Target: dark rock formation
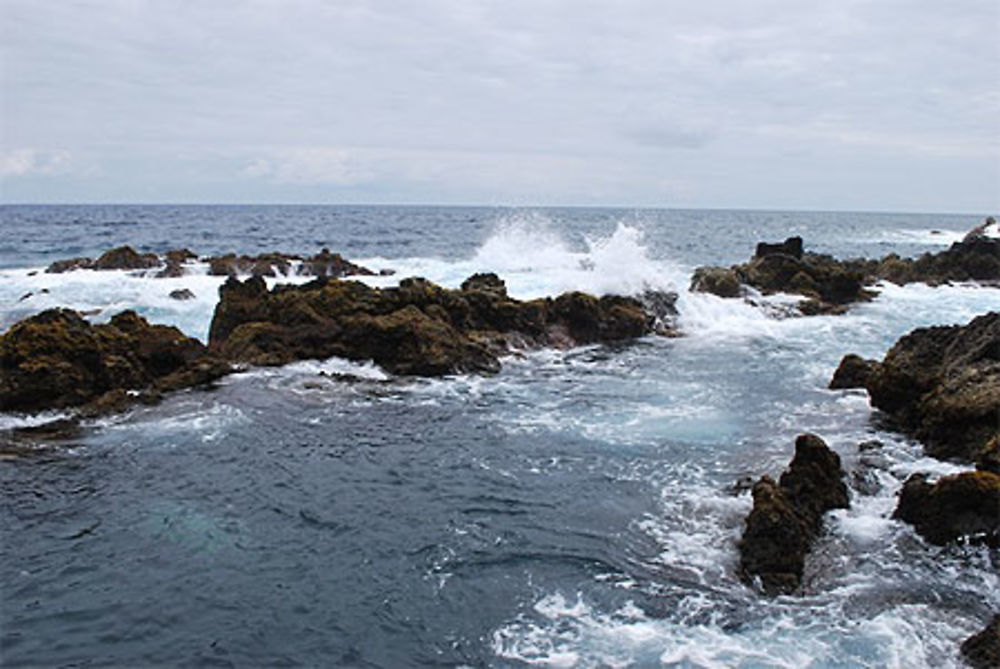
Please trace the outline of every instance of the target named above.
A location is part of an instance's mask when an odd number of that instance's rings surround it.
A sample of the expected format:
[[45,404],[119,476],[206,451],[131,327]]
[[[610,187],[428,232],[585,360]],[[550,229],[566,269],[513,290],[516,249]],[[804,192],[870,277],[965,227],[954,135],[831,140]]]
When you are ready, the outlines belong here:
[[866,287],[883,280],[899,284],[922,282],[934,285],[955,281],[976,281],[989,285],[1000,285],[1000,240],[985,234],[970,234],[964,240],[937,254],[928,253],[914,259],[905,259],[893,253],[879,260],[856,259],[839,260],[827,255],[804,252],[801,237],[792,237],[779,244],[759,243],[754,256],[749,262],[728,268],[716,267],[697,268],[693,276],[691,290],[711,293],[724,297],[738,297],[743,293],[742,286],[751,286],[766,295],[779,292],[802,295],[808,298],[800,304],[800,311],[805,315],[844,313],[849,304],[870,299],[876,294]]
[[154,401],[160,392],[208,382],[229,372],[229,365],[209,357],[205,346],[172,327],[150,324],[131,310],[115,315],[107,325],[91,325],[72,310],[52,309],[17,323],[0,338],[0,411],[32,411],[88,405],[84,410],[93,413],[120,409],[135,401]]
[[422,279],[405,279],[395,288],[375,289],[357,282],[319,279],[302,286],[278,286],[269,292],[260,277],[241,282],[231,278],[220,290],[220,298],[210,328],[210,347],[226,358],[256,364],[282,364],[298,359],[336,356],[357,360],[373,360],[392,373],[434,376],[465,371],[496,371],[499,367],[498,356],[514,348],[575,345],[623,340],[650,333],[654,320],[636,299],[610,296],[599,298],[581,293],[568,293],[556,298],[522,302],[508,297],[503,282],[494,275],[475,275],[459,290],[447,290]]
[[106,270],[125,269],[129,270],[142,269],[147,269],[159,266],[161,263],[158,257],[153,253],[140,254],[129,246],[122,246],[108,251],[101,255],[93,264],[91,268],[97,270]]
[[961,646],[961,653],[970,666],[974,669],[995,669],[1000,666],[1000,614],[997,614],[983,630],[967,639]]
[[804,434],[797,437],[794,458],[777,483],[768,477],[761,478],[753,487],[754,506],[747,518],[744,533],[739,545],[741,556],[740,568],[742,577],[749,582],[758,577],[765,592],[769,594],[790,593],[798,587],[801,581],[806,555],[813,540],[821,530],[823,514],[830,509],[848,507],[848,496],[839,457],[816,435]]
[[975,463],[978,470],[992,472],[996,474],[1000,474],[1000,435],[996,435],[988,441],[985,445],[976,455]]
[[854,354],[848,354],[842,359],[829,384],[829,389],[842,389],[865,388],[867,382],[878,362],[862,358]]
[[92,258],[86,257],[77,257],[75,258],[67,259],[54,262],[47,267],[46,273],[62,273],[78,269],[91,269],[94,262]]
[[992,312],[976,318],[967,325],[920,328],[904,336],[891,348],[882,362],[875,367],[866,384],[872,405],[889,414],[897,427],[923,441],[929,455],[972,462],[1000,429],[1000,313]]
[[169,298],[177,300],[182,301],[194,299],[196,297],[194,293],[188,289],[177,289],[169,292]]
[[275,277],[279,275],[288,276],[292,267],[292,261],[298,261],[300,257],[277,253],[262,254],[257,256],[237,255],[233,253],[204,259],[209,263],[209,274],[215,276],[239,276],[243,275]]
[[743,293],[740,277],[734,269],[718,267],[703,267],[697,269],[693,275],[690,290],[697,292],[707,292],[725,298],[739,297]]
[[303,260],[298,271],[300,275],[330,278],[340,278],[346,276],[367,276],[376,275],[373,271],[350,262],[337,253],[331,253],[329,249],[323,248],[320,253],[310,258]]
[[185,271],[184,266],[188,261],[197,259],[197,255],[188,249],[174,249],[166,253],[164,257],[165,267],[161,271],[156,274],[157,278],[176,278],[184,275]]
[[943,545],[964,536],[977,543],[985,543],[995,547],[1000,546],[1000,475],[982,471],[975,471],[944,477],[934,484],[928,483],[924,475],[916,474],[910,477],[904,485],[893,517],[913,525],[918,533],[932,544]]

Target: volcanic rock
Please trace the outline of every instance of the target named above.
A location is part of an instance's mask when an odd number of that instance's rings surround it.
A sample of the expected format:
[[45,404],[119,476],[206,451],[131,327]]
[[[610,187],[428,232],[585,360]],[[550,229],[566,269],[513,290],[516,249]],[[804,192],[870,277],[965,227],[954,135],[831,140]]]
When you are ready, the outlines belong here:
[[750,583],[758,577],[764,591],[769,594],[791,593],[801,582],[806,554],[822,527],[822,516],[828,510],[848,507],[848,495],[839,458],[816,434],[802,434],[796,440],[794,458],[777,483],[765,475],[753,487],[754,506],[747,518],[744,533],[739,545],[741,555],[740,570],[742,578]]
[[917,329],[902,337],[889,351],[882,362],[875,367],[866,384],[873,406],[889,414],[896,426],[924,442],[928,454],[937,457],[972,462],[1000,429],[1000,313],[992,312],[975,318],[965,326],[943,326]]
[[185,288],[186,289],[178,289],[174,290],[169,293],[169,297],[172,299],[183,301],[194,299],[196,297],[194,293],[190,290]]
[[868,360],[854,354],[848,354],[842,359],[829,384],[829,389],[845,389],[864,388],[878,362],[874,360]]
[[91,325],[76,312],[65,309],[51,309],[17,323],[0,338],[0,409],[7,411],[37,411],[56,408],[77,407],[90,403],[98,413],[105,408],[116,410],[125,403],[134,402],[143,392],[158,393],[160,388],[175,389],[206,380],[215,373],[215,379],[229,371],[228,364],[213,362],[213,372],[196,377],[191,374],[209,360],[207,348],[195,339],[189,338],[173,327],[152,325],[133,311],[126,311],[114,316],[108,324]]
[[422,279],[405,279],[395,288],[376,289],[357,282],[321,278],[301,286],[277,286],[269,292],[262,279],[254,277],[243,282],[230,278],[220,289],[220,298],[210,327],[210,348],[230,360],[269,365],[282,364],[299,359],[337,356],[357,360],[373,360],[391,373],[435,376],[464,371],[491,372],[499,369],[499,356],[516,347],[567,346],[631,339],[651,332],[653,319],[636,299],[612,296],[598,298],[581,293],[568,293],[553,299],[518,301],[507,296],[503,283],[494,275],[478,275],[465,282],[461,290],[448,290]]
[[100,256],[93,264],[91,268],[97,270],[110,270],[125,269],[129,270],[153,268],[161,264],[159,258],[153,253],[140,254],[128,245],[109,250]]
[[984,629],[966,640],[961,647],[961,654],[973,669],[995,669],[1000,666],[1000,614],[997,614]]
[[974,471],[944,477],[934,484],[929,484],[923,474],[913,474],[904,485],[893,517],[913,525],[918,533],[933,544],[942,545],[962,537],[967,537],[975,543],[985,543],[994,547],[1000,546],[1000,475],[983,471]]

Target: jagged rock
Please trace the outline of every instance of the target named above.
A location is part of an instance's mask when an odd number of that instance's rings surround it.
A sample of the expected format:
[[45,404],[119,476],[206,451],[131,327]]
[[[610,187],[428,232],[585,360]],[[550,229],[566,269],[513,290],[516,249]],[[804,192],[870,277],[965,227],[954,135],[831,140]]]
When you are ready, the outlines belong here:
[[971,462],[1000,429],[996,418],[1000,413],[1000,313],[992,312],[976,318],[964,326],[943,326],[917,329],[901,338],[889,351],[882,362],[875,367],[866,384],[873,406],[889,414],[899,429],[924,441],[927,453],[933,456]]
[[747,518],[744,533],[739,545],[741,555],[740,568],[742,578],[750,583],[758,577],[764,590],[768,594],[790,593],[800,585],[807,552],[822,526],[822,516],[828,510],[848,507],[848,495],[839,458],[817,435],[803,434],[796,439],[795,456],[777,484],[767,476],[761,478],[753,487],[754,506]]
[[829,384],[829,389],[845,389],[864,388],[878,362],[874,360],[868,360],[854,354],[848,354],[842,359]]
[[707,292],[725,298],[739,297],[743,292],[740,279],[735,270],[730,268],[714,267],[703,267],[697,269],[693,275],[690,290],[694,292]]
[[880,260],[857,259],[839,260],[827,255],[804,252],[802,238],[792,237],[779,244],[760,242],[750,262],[730,267],[703,267],[696,270],[692,278],[691,290],[711,293],[724,297],[738,297],[744,293],[743,286],[751,286],[766,295],[780,292],[801,295],[809,298],[798,305],[802,315],[824,315],[844,313],[849,304],[872,299],[876,293],[866,287],[883,280],[899,284],[919,282],[935,285],[952,281],[976,281],[989,285],[1000,285],[1000,237],[986,233],[970,234],[964,240],[937,254],[925,254],[915,259],[905,259],[891,253]]
[[291,272],[292,261],[299,260],[297,256],[275,253],[262,254],[257,256],[237,255],[233,253],[224,255],[206,258],[209,265],[209,274],[215,276],[239,276],[244,275],[274,277],[278,275],[287,276]]
[[910,477],[904,485],[893,517],[913,525],[918,533],[931,543],[942,545],[965,536],[977,543],[985,543],[995,547],[1000,546],[1000,475],[983,471],[974,471],[944,477],[934,484],[928,483],[925,475],[917,474]]
[[210,328],[210,346],[226,358],[257,364],[282,364],[298,359],[337,356],[358,360],[373,360],[392,373],[432,376],[464,371],[496,371],[499,367],[498,356],[514,347],[565,346],[628,339],[650,333],[654,321],[636,299],[608,296],[600,298],[573,292],[555,298],[521,302],[508,297],[500,279],[480,274],[466,282],[461,290],[447,290],[422,279],[404,279],[397,288],[374,289],[358,282],[318,279],[302,286],[278,286],[270,292],[260,277],[241,282],[231,278],[220,289],[220,298]]
[[184,264],[191,260],[197,259],[197,255],[191,251],[186,249],[175,249],[167,252],[164,257],[165,268],[156,274],[156,278],[178,278],[185,274]]
[[185,288],[186,289],[178,289],[174,290],[169,293],[169,298],[182,301],[194,299],[196,297],[194,293],[190,290]]
[[788,238],[783,242],[778,244],[772,244],[764,242],[758,243],[755,253],[755,257],[760,258],[771,255],[777,255],[777,254],[790,256],[796,259],[801,259],[803,255],[803,241],[801,237],[796,236]]
[[153,253],[140,254],[128,245],[109,250],[100,256],[93,264],[91,268],[97,270],[110,270],[125,269],[129,270],[153,268],[161,264],[159,258]]
[[974,669],[995,669],[1000,666],[1000,614],[997,614],[983,630],[967,639],[961,646],[961,653],[970,666]]
[[132,311],[121,312],[104,325],[91,325],[75,312],[67,309],[51,309],[17,323],[0,338],[0,409],[7,411],[36,411],[93,404],[92,410],[99,413],[105,407],[115,409],[139,397],[139,393],[176,374],[182,374],[207,359],[207,347],[173,327],[152,325]]
[[93,267],[94,259],[87,257],[77,257],[53,262],[45,269],[46,273],[62,273],[79,269],[89,269]]
[[346,276],[357,276],[362,275],[369,276],[376,275],[373,271],[350,262],[337,253],[331,253],[329,249],[323,248],[320,253],[303,261],[299,268],[299,275],[333,278],[340,278]]

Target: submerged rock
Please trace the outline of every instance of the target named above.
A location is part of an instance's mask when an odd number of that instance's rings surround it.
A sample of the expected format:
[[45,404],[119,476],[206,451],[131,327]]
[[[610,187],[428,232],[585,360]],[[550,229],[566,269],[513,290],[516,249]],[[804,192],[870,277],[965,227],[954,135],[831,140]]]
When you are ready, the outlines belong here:
[[868,360],[854,354],[848,354],[842,359],[829,384],[829,389],[847,389],[864,388],[868,379],[873,372],[878,362],[874,360]]
[[975,669],[995,669],[1000,666],[1000,614],[997,614],[983,630],[967,639],[961,646],[961,652],[965,660]]
[[741,577],[750,583],[758,577],[764,591],[769,594],[791,593],[800,585],[807,552],[822,526],[822,516],[828,510],[848,507],[848,494],[839,457],[815,434],[802,434],[796,440],[794,458],[777,483],[767,476],[761,478],[753,487],[754,506],[747,518],[743,535],[739,544]]
[[228,364],[211,359],[205,346],[172,327],[151,324],[132,311],[121,312],[104,325],[91,325],[76,312],[66,309],[50,309],[16,324],[0,338],[0,410],[34,412],[41,410],[89,405],[90,413],[100,413],[121,408],[142,399],[154,400],[162,390],[172,390],[217,378],[230,371]]
[[194,293],[190,290],[185,288],[186,289],[178,289],[174,290],[169,293],[169,297],[176,300],[183,301],[194,299],[196,297]]
[[357,282],[319,279],[301,286],[278,286],[269,291],[260,277],[241,282],[231,278],[220,289],[220,298],[210,327],[210,347],[230,360],[269,365],[282,364],[299,359],[337,356],[355,360],[372,360],[391,373],[433,376],[459,372],[492,372],[499,369],[499,356],[511,349],[550,346],[560,347],[624,340],[648,334],[655,320],[636,299],[612,296],[598,298],[581,293],[568,293],[555,298],[522,302],[509,297],[502,281],[494,275],[475,275],[465,282],[461,290],[448,290],[422,279],[404,279],[397,288],[376,289]]
[[873,406],[889,414],[899,429],[923,441],[929,456],[972,462],[1000,430],[997,418],[1000,414],[1000,313],[992,312],[975,318],[965,326],[943,326],[917,329],[904,336],[890,349],[882,362],[875,367],[866,384]]
[[965,537],[976,543],[985,543],[995,547],[1000,545],[1000,475],[982,471],[975,471],[944,477],[934,484],[928,483],[925,475],[917,474],[910,477],[904,485],[893,517],[913,525],[916,531],[929,542],[940,545]]

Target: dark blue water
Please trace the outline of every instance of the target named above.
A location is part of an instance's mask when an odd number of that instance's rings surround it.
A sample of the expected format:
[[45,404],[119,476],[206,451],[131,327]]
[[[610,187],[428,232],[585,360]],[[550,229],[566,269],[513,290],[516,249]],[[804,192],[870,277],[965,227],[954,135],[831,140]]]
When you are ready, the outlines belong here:
[[[45,285],[70,305],[134,306],[196,330],[210,315],[210,290],[203,305],[168,307],[158,302],[159,280],[119,275],[29,275],[22,269],[124,243],[155,252],[182,245],[203,252],[280,250],[310,252],[323,245],[355,258],[392,260],[398,270],[452,283],[481,263],[503,271],[523,291],[541,293],[575,283],[588,290],[617,277],[679,288],[683,339],[648,338],[632,345],[537,353],[508,361],[499,376],[393,380],[372,366],[321,360],[237,375],[213,392],[181,392],[162,404],[94,424],[73,442],[0,463],[0,655],[5,666],[610,666],[958,666],[957,644],[1000,607],[996,551],[931,548],[890,516],[900,482],[912,471],[943,473],[955,468],[921,457],[919,446],[872,423],[864,393],[824,390],[842,354],[882,355],[898,336],[919,324],[962,321],[1000,305],[1000,291],[966,287],[885,289],[880,299],[838,318],[775,320],[751,306],[686,293],[687,268],[704,262],[744,260],[757,240],[801,233],[809,245],[845,256],[933,251],[977,221],[964,217],[804,213],[338,207],[6,207],[2,211],[7,244],[0,255],[0,297]],[[727,491],[736,478],[779,473],[801,431],[821,433],[853,472],[863,469],[855,444],[874,437],[886,443],[883,467],[871,473],[883,487],[875,495],[852,491],[852,509],[828,517],[829,533],[814,552],[803,594],[766,601],[735,578],[736,545],[750,498]],[[200,291],[215,278],[178,279]],[[31,418],[2,414],[3,425],[23,424]],[[321,371],[353,374],[355,380],[319,375]]]

